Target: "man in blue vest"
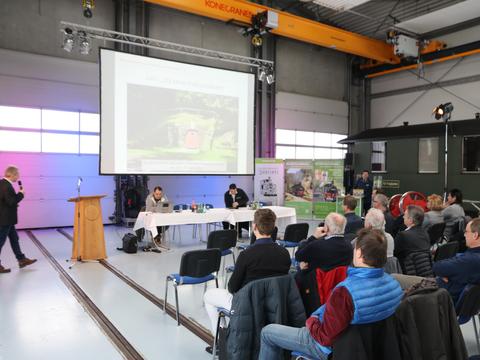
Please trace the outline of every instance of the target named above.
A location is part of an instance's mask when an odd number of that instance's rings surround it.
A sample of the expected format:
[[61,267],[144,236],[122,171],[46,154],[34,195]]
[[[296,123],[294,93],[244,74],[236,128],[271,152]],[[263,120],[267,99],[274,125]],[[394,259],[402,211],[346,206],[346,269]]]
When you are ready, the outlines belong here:
[[274,360],[282,358],[283,349],[302,352],[306,355],[316,359],[326,360],[331,352],[331,347],[337,338],[352,324],[364,324],[377,322],[385,319],[394,314],[402,299],[403,293],[398,282],[383,271],[387,256],[387,243],[381,231],[374,229],[364,229],[359,232],[355,246],[353,262],[354,266],[348,269],[347,278],[336,286],[326,303],[317,310],[307,319],[305,328],[295,328],[277,324],[270,324],[263,328],[261,338],[260,360]]

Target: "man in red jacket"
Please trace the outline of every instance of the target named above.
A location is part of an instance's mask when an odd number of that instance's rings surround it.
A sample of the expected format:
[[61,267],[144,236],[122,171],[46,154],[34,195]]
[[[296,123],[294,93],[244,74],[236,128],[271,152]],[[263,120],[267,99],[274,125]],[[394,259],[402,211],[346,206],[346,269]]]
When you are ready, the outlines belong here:
[[[18,193],[16,193],[12,185],[19,179],[19,170],[14,166],[10,166],[5,169],[4,178],[0,180],[0,252],[8,236],[13,251],[18,261],[20,269],[37,261],[36,259],[29,259],[25,257],[20,248],[18,235],[14,225],[17,223],[17,210],[18,204],[24,197],[24,191],[21,185]],[[11,271],[10,269],[3,267],[0,263],[0,273],[7,273]]]

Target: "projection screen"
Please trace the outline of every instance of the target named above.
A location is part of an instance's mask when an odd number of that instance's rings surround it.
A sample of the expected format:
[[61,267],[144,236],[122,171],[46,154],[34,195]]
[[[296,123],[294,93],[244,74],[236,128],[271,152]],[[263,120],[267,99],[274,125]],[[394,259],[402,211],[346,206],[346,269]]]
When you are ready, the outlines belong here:
[[100,174],[143,174],[160,175],[164,174],[205,175],[250,175],[254,173],[254,114],[255,74],[189,64],[101,49],[100,54],[101,139],[100,152]]

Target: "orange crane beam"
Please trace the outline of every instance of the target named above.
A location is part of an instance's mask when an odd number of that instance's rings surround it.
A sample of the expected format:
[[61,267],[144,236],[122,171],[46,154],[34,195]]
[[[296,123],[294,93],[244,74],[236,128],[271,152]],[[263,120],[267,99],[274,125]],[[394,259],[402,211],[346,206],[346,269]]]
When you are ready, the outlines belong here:
[[271,33],[301,41],[375,60],[381,63],[398,64],[401,60],[393,53],[393,46],[381,41],[297,16],[261,5],[241,0],[144,0],[147,2],[202,16],[224,21],[233,21],[250,25],[252,15],[269,10],[278,14],[278,27],[271,30]]

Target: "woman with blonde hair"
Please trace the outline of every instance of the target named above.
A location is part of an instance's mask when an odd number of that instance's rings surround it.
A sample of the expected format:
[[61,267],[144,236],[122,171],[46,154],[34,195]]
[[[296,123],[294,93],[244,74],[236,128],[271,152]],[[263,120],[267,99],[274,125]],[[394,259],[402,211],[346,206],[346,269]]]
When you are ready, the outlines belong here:
[[424,220],[422,226],[425,230],[437,223],[440,223],[444,221],[444,218],[442,214],[443,206],[443,200],[441,196],[436,194],[433,194],[427,197],[427,207],[430,211],[426,212],[424,216]]

